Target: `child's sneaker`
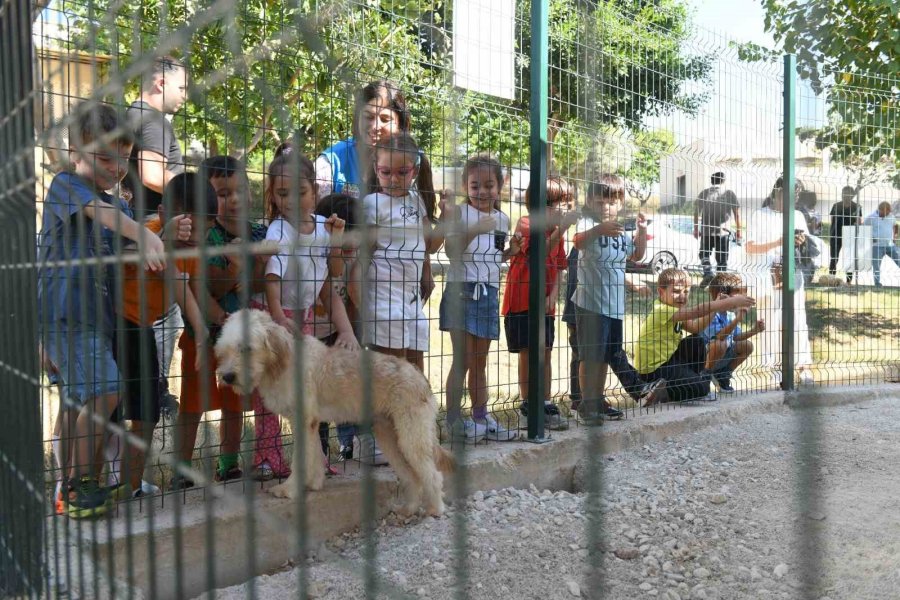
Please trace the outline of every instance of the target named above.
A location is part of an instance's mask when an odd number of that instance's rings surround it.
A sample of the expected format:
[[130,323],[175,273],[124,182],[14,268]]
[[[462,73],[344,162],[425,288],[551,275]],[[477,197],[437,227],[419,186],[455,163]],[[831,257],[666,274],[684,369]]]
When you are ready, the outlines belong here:
[[457,420],[450,427],[452,439],[456,441],[475,442],[483,440],[489,431],[485,424],[478,423],[470,418]]
[[243,471],[237,466],[233,466],[224,471],[217,469],[214,478],[215,482],[226,482],[243,478]]
[[97,480],[85,474],[76,482],[69,482],[66,503],[66,514],[71,518],[77,519],[98,517],[106,513],[110,502],[108,491],[100,486]]
[[492,415],[488,414],[483,421],[486,428],[485,438],[492,441],[512,441],[518,439],[518,434],[516,430],[509,429],[500,424]]
[[179,491],[195,487],[195,482],[190,478],[180,473],[176,473],[170,481],[170,485],[169,489],[172,491]]
[[640,388],[636,395],[635,399],[639,407],[644,408],[659,404],[667,401],[666,383],[666,379],[658,379],[658,380],[645,384]]
[[361,462],[369,464],[373,466],[383,466],[388,465],[388,460],[384,455],[373,435],[369,434],[354,435],[352,456],[354,456]]
[[[545,428],[552,430],[564,430],[568,429],[568,423],[563,417],[558,407],[549,400],[545,400],[544,406],[545,422]],[[525,401],[520,404],[519,409],[522,415],[527,419],[528,413],[528,403]]]
[[718,393],[723,394],[731,394],[735,393],[735,389],[732,387],[731,383],[730,378],[719,378],[715,376],[712,376],[712,381]]
[[253,468],[251,475],[252,479],[259,482],[271,481],[275,476],[274,471],[268,461],[264,461]]

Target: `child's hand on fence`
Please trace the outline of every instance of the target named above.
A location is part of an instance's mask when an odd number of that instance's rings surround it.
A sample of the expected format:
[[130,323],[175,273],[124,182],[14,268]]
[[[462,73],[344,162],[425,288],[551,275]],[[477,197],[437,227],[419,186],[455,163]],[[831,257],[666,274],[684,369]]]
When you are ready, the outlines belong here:
[[493,232],[497,226],[497,219],[492,216],[485,216],[480,218],[478,222],[474,227],[474,231],[481,234]]
[[346,224],[344,220],[339,218],[336,213],[326,219],[325,223],[326,231],[334,237],[337,236],[341,236],[345,228]]
[[624,231],[623,225],[615,221],[606,221],[597,226],[597,231],[600,236],[611,237],[619,237]]
[[642,230],[646,230],[648,226],[648,221],[645,214],[638,211],[636,219],[636,226],[639,232]]
[[182,214],[174,217],[166,223],[161,238],[164,240],[173,240],[181,242],[187,242],[191,239],[192,225],[192,217]]
[[765,320],[763,319],[757,319],[756,323],[754,328],[756,333],[760,333],[765,331],[766,327]]
[[560,225],[563,230],[567,229],[576,224],[580,217],[579,213],[575,211],[566,211],[563,215],[560,221]]
[[522,234],[518,231],[512,235],[509,241],[508,248],[507,252],[508,256],[512,256],[516,255],[520,253],[522,249]]
[[652,292],[649,286],[643,283],[637,285],[633,288],[633,292],[635,292],[638,296],[642,298],[646,298],[650,296]]

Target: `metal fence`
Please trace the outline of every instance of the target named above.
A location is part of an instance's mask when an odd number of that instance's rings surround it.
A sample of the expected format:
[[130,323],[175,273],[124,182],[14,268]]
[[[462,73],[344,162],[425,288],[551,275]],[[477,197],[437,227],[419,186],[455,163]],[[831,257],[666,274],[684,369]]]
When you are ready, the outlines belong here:
[[[438,400],[437,435],[461,465],[481,445],[551,440],[602,419],[633,419],[717,399],[729,384],[739,393],[876,382],[895,377],[900,353],[900,264],[889,219],[900,215],[896,192],[898,80],[878,75],[827,73],[816,85],[796,80],[793,62],[746,61],[730,41],[694,27],[683,4],[559,0],[528,3],[392,1],[156,3],[54,0],[38,8],[8,0],[0,6],[2,101],[2,210],[10,229],[2,244],[2,388],[10,406],[11,435],[0,436],[0,590],[31,596],[190,596],[244,580],[248,597],[256,595],[252,577],[269,570],[276,557],[295,557],[341,526],[314,521],[312,505],[327,506],[336,521],[356,518],[339,505],[341,494],[352,497],[366,540],[363,575],[367,597],[402,595],[378,574],[374,528],[385,494],[369,429],[377,428],[380,363],[367,352],[347,368],[361,370],[359,429],[290,427],[242,394],[219,393],[211,343],[198,346],[175,317],[168,316],[156,331],[173,341],[157,357],[149,325],[189,290],[213,334],[227,313],[266,299],[271,251],[258,244],[278,205],[277,177],[305,171],[300,155],[311,157],[322,192],[344,185],[354,200],[343,216],[356,222],[340,257],[353,322],[362,341],[418,364]],[[195,218],[196,245],[168,230],[165,298],[139,265],[154,253],[145,240],[131,253],[128,242],[67,213],[55,231],[46,226],[79,190],[66,173],[97,173],[100,153],[73,131],[98,124],[83,117],[102,103],[113,107],[120,121],[103,139],[134,129],[138,139],[128,198],[137,218],[154,215],[166,181],[179,172],[214,174],[218,220]],[[723,335],[719,361],[692,355],[666,374],[670,401],[641,407],[642,382],[663,372],[653,325],[667,309],[656,301],[681,284],[697,309],[685,331],[703,333],[717,293],[752,297],[735,344]],[[162,406],[159,424],[141,432],[125,419],[108,423],[116,403],[81,412],[71,378],[114,385],[144,411]],[[106,495],[131,476],[133,449],[148,452],[141,497],[93,506],[100,518],[76,520],[63,480],[90,475],[86,495]],[[407,177],[411,165],[434,176],[416,183],[429,224],[410,228],[362,197]],[[303,482],[316,463],[290,464],[291,447],[312,448],[319,439],[335,479],[321,492],[308,493],[298,483],[294,502],[275,503],[263,492],[293,469]],[[481,151],[496,157],[502,174],[493,214],[463,178],[468,157]],[[73,376],[72,355],[98,357],[81,324],[106,321],[118,346],[114,365],[94,364]],[[325,298],[281,318],[284,325],[325,338],[337,334],[323,316]],[[454,588],[459,597],[475,597],[467,585],[465,515],[455,512]],[[600,515],[602,438],[595,427],[589,437],[589,511]],[[36,284],[49,268],[84,292],[56,307],[56,321],[40,320],[58,299]],[[591,234],[603,214],[597,199],[620,186],[623,194],[614,235]],[[398,281],[372,270],[354,276],[354,264],[401,267],[418,262],[421,279]],[[381,163],[382,131],[413,134],[420,151],[398,147]],[[253,374],[251,322],[243,320],[238,378]],[[465,497],[474,487],[462,468],[445,482],[449,498]],[[434,247],[402,255],[403,243],[433,226]],[[376,93],[353,105],[366,84],[385,79],[406,97]],[[261,547],[257,541],[285,529],[291,532],[291,549]],[[590,521],[592,560],[599,560],[604,532],[600,517]],[[294,358],[297,389],[309,385],[308,352]],[[470,236],[469,209],[494,217],[489,228]],[[283,285],[324,283],[304,269],[292,278],[280,272]],[[627,246],[608,245],[623,236],[647,246],[624,263]],[[282,244],[283,254],[313,256],[297,236]],[[306,424],[310,407],[299,401],[283,415]],[[160,389],[144,371],[172,362]],[[497,44],[466,36],[489,35],[483,23],[497,23]],[[280,201],[304,203],[303,188],[285,190]],[[309,584],[301,559],[296,592],[304,598]],[[485,258],[484,236],[508,255]],[[160,214],[172,217],[174,194],[163,201]],[[129,238],[123,216],[107,224]],[[604,350],[617,345],[608,331],[619,331],[623,353]],[[547,207],[559,195],[566,196],[559,211]],[[465,263],[480,273],[466,283]],[[278,163],[285,141],[294,145]]]

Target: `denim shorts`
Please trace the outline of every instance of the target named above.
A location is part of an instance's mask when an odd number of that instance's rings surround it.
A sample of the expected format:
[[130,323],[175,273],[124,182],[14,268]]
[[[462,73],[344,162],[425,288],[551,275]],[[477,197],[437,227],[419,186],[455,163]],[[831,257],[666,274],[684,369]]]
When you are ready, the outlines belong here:
[[448,282],[444,290],[439,309],[439,326],[441,331],[454,331],[462,330],[476,337],[494,340],[499,339],[500,328],[499,305],[499,289],[486,284],[466,282]]
[[586,310],[576,305],[575,308],[576,316],[578,353],[581,360],[591,362],[610,362],[612,354],[623,346],[623,320]]
[[736,356],[734,344],[732,342],[728,347],[724,355],[716,361],[711,370],[713,374],[719,375],[730,376],[731,374],[729,366]]
[[70,324],[64,320],[43,325],[42,340],[45,351],[58,370],[61,393],[68,402],[68,408],[79,408],[90,400],[119,392],[121,377],[114,357],[112,336],[104,331],[77,323]]

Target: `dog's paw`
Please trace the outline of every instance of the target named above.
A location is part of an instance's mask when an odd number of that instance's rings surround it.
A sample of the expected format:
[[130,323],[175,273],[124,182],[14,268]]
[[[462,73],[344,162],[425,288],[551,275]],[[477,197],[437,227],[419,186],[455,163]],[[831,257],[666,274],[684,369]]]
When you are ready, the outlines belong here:
[[291,481],[287,481],[269,489],[269,492],[274,496],[278,498],[282,498],[289,499],[293,498],[294,494],[293,487],[290,485]]

